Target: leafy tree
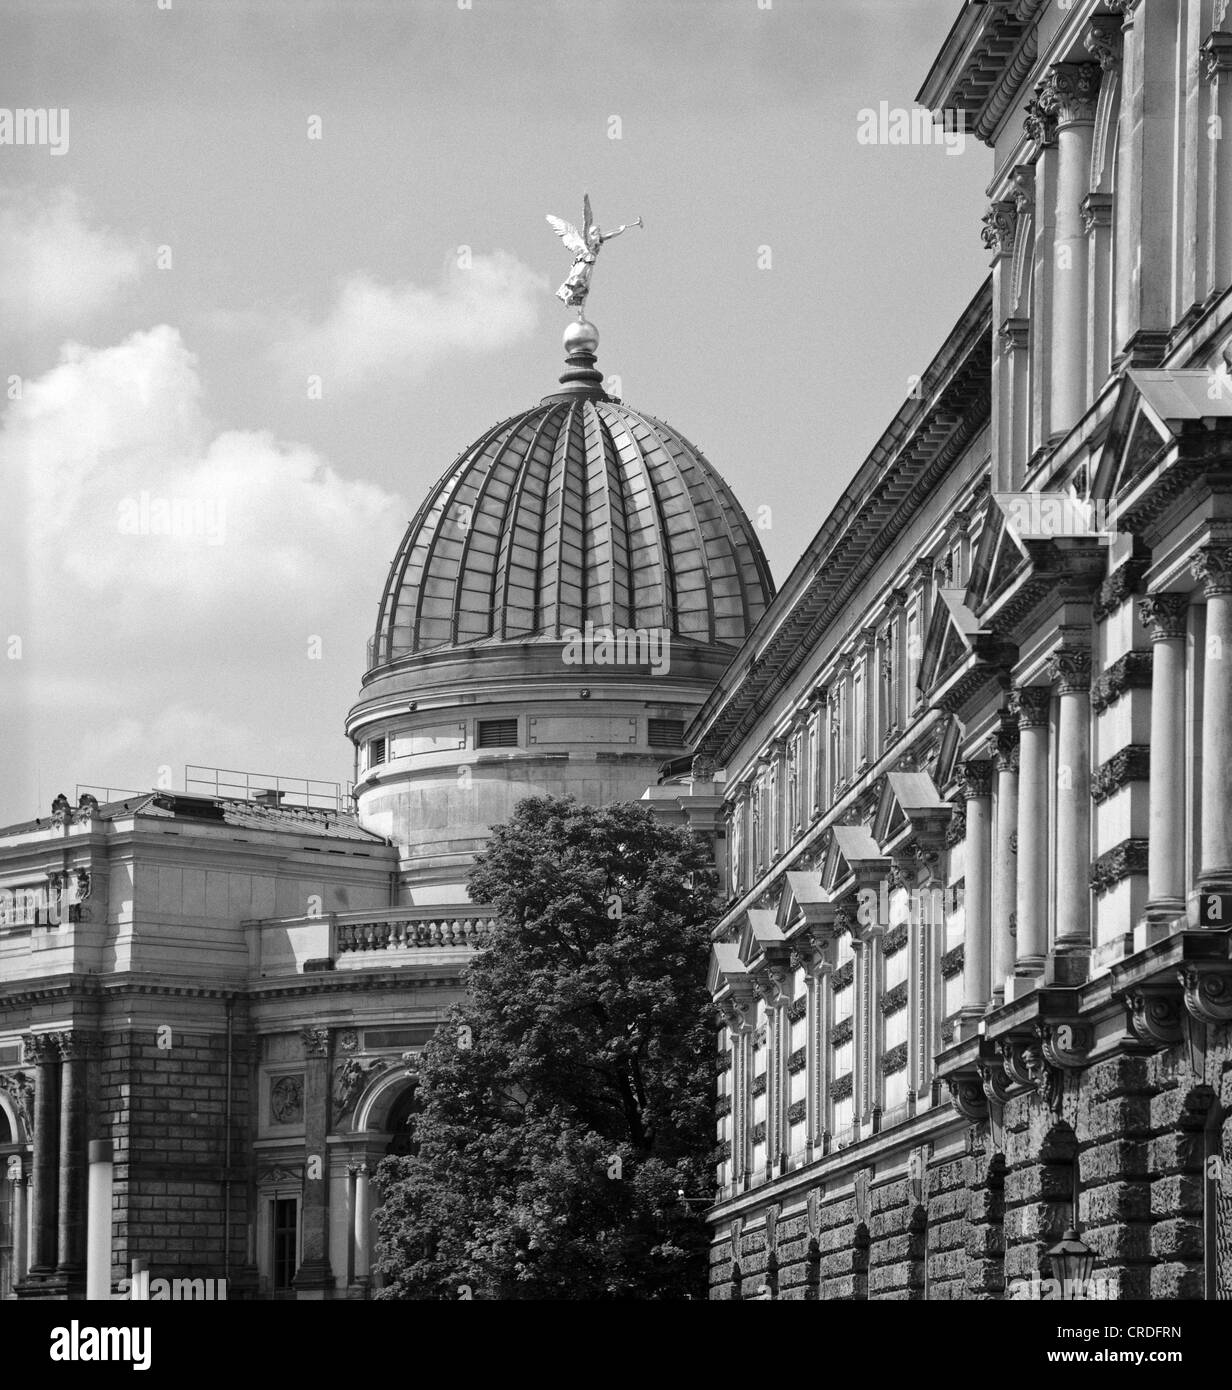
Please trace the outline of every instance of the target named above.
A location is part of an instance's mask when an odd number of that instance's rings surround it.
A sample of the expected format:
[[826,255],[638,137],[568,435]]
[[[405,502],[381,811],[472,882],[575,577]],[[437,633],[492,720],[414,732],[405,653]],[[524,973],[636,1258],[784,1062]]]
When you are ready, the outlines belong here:
[[713,1026],[705,983],[715,886],[709,856],[701,842],[635,803],[589,808],[569,798],[536,797],[520,802],[511,821],[497,828],[468,880],[472,899],[495,907],[492,935],[466,972],[470,997],[437,1033],[420,1059],[421,1108],[414,1118],[414,1154],[383,1160],[377,1267],[388,1281],[381,1298],[683,1298],[705,1296],[707,1234],[700,1214],[713,1190]]

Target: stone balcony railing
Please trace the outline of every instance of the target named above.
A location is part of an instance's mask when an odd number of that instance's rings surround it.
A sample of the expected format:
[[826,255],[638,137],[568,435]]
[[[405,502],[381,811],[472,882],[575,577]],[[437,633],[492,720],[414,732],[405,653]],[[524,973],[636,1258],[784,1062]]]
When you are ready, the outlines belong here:
[[379,908],[292,918],[252,920],[244,924],[249,937],[249,959],[260,978],[321,971],[385,969],[418,961],[464,961],[466,953],[484,944],[491,932],[491,910],[468,903],[447,906]]
[[340,915],[336,925],[336,953],[390,951],[437,947],[477,947],[483,944],[490,932],[489,915],[476,913],[474,908],[466,908],[468,915],[455,917],[382,916],[358,921],[344,921]]

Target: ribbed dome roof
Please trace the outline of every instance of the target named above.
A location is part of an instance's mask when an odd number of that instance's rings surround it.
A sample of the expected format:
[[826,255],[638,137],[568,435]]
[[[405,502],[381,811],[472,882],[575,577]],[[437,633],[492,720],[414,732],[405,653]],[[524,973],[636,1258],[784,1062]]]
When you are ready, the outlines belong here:
[[379,613],[372,667],[435,648],[490,642],[556,639],[584,625],[665,629],[678,638],[737,646],[773,597],[773,584],[753,527],[727,486],[695,446],[658,419],[640,414],[603,393],[592,350],[598,335],[574,324],[565,342],[573,351],[560,393],[497,425],[460,455],[431,492],[412,521],[391,567]]

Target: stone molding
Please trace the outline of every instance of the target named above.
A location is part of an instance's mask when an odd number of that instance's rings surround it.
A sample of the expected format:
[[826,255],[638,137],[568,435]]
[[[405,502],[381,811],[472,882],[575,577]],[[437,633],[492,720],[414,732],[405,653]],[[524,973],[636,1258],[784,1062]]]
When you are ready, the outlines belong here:
[[1017,687],[1011,694],[1011,710],[1018,723],[1019,730],[1032,727],[1046,727],[1049,720],[1052,694],[1050,687],[1036,686]]
[[1094,714],[1100,714],[1130,689],[1149,689],[1152,683],[1153,669],[1153,655],[1150,649],[1132,649],[1114,662],[1091,686],[1091,707]]

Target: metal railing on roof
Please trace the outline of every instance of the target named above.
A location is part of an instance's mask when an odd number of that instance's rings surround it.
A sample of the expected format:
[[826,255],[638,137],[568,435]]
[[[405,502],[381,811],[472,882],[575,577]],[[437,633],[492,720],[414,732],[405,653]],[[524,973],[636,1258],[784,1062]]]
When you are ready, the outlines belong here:
[[331,810],[341,812],[353,810],[353,783],[217,768],[190,764],[185,766],[184,789],[186,793],[212,796],[227,799],[258,801],[291,807]]

